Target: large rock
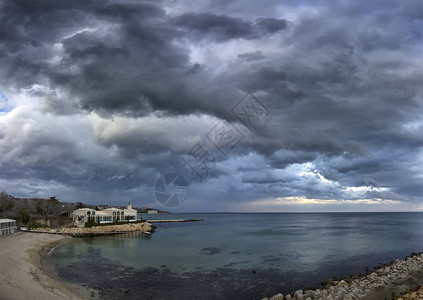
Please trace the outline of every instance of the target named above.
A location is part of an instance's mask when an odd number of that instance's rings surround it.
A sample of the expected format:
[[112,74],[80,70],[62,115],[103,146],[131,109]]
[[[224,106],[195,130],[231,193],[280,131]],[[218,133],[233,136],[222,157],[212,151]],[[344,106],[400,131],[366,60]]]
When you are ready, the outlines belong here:
[[348,283],[343,280],[342,280],[338,283],[338,287],[347,287],[348,285]]
[[270,300],[283,300],[284,298],[284,296],[280,293],[278,294],[276,294],[269,299]]

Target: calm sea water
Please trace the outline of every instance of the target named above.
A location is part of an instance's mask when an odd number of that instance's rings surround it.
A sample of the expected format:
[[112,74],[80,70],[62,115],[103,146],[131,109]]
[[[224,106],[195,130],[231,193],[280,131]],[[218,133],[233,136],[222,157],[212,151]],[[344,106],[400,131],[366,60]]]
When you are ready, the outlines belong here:
[[143,215],[146,219],[203,218],[204,222],[157,224],[156,232],[149,238],[138,235],[105,237],[86,239],[75,239],[57,248],[48,255],[47,262],[64,280],[99,289],[103,298],[116,299],[258,299],[278,292],[287,293],[297,289],[320,285],[321,281],[333,276],[341,277],[364,272],[366,267],[372,268],[380,263],[385,263],[398,258],[402,259],[411,253],[423,251],[423,213],[274,213],[229,214],[191,214]]

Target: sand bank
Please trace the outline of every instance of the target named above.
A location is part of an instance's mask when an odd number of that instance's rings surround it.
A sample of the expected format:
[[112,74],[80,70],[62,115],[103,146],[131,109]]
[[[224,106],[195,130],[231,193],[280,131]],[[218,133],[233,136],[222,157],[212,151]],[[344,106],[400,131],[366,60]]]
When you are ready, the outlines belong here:
[[91,298],[91,291],[81,287],[65,284],[57,281],[46,274],[41,263],[42,253],[48,252],[52,248],[72,238],[66,236],[45,234],[22,233],[18,233],[0,238],[0,299],[20,299],[42,300],[55,299],[78,299]]

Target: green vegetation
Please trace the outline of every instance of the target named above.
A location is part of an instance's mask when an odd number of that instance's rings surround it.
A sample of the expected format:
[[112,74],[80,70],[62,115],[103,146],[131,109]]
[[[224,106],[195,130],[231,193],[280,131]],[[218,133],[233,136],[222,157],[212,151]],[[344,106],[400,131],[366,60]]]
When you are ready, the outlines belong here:
[[88,228],[90,228],[97,225],[98,223],[95,222],[95,217],[89,217],[87,222],[85,223],[85,227]]
[[24,225],[35,227],[57,227],[69,224],[71,221],[70,215],[75,208],[75,204],[71,203],[63,203],[58,200],[56,196],[53,196],[45,199],[41,198],[17,198],[5,192],[0,192],[0,218],[8,218],[17,220],[19,226]]

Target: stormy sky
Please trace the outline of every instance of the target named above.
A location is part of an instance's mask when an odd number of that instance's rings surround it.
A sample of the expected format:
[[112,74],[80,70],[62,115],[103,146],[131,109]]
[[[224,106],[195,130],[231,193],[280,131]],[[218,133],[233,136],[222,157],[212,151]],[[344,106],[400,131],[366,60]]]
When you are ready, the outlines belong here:
[[388,211],[423,209],[423,59],[423,2],[419,0],[320,1],[186,0],[123,1],[100,0],[0,0],[0,189],[19,197],[47,197],[55,195],[62,201],[91,203],[126,204],[129,200],[135,205],[168,209],[155,200],[154,187],[161,174],[178,173],[189,183],[189,193],[184,203],[171,211]]

